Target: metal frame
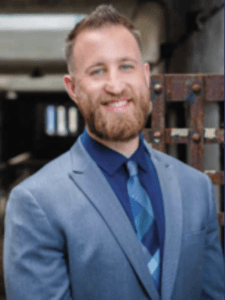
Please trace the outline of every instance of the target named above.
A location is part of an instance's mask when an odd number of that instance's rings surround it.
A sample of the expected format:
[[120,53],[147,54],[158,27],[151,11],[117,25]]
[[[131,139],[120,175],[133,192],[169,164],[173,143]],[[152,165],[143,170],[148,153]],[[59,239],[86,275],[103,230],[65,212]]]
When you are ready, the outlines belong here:
[[[224,171],[208,171],[204,170],[204,144],[224,144],[224,130],[219,128],[204,128],[204,106],[207,101],[213,101],[215,102],[224,101],[224,75],[220,74],[160,74],[158,75],[153,75],[151,79],[151,98],[153,105],[151,117],[151,129],[147,127],[144,131],[145,139],[153,146],[151,147],[166,153],[166,144],[179,144],[183,143],[189,145],[189,152],[190,158],[188,163],[193,167],[207,174],[215,185],[224,185]],[[189,102],[190,116],[189,124],[189,128],[165,128],[166,101],[176,102],[185,101]],[[218,219],[222,227],[224,224],[224,213],[219,211]]]

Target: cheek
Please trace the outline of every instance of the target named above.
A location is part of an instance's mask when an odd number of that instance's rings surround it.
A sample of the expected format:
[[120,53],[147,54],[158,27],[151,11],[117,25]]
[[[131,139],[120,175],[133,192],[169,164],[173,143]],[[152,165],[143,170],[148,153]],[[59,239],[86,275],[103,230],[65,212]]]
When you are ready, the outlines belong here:
[[87,80],[86,84],[81,86],[81,90],[83,94],[87,95],[89,98],[94,99],[104,96],[104,93],[103,84],[102,84],[98,82],[88,82]]
[[147,84],[146,79],[142,73],[140,74],[136,74],[132,76],[129,77],[129,84],[133,90],[138,91],[142,91],[143,88],[146,88]]

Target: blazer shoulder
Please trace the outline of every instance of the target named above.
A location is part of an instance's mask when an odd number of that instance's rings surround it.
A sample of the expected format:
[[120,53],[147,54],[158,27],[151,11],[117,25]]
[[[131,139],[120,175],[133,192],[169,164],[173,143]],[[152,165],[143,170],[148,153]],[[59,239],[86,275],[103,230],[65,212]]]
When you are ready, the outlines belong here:
[[71,159],[70,155],[70,151],[67,151],[56,158],[49,162],[40,169],[35,173],[23,181],[18,185],[13,188],[23,188],[31,190],[33,189],[37,189],[40,187],[42,188],[49,185],[50,186],[54,185],[54,183],[61,181],[66,175],[70,171]]
[[176,172],[178,176],[178,178],[183,179],[187,179],[192,181],[198,180],[209,183],[210,182],[210,178],[203,172],[196,169],[174,157],[158,150],[154,149],[149,146],[150,148],[150,154],[160,161],[166,165],[172,165]]

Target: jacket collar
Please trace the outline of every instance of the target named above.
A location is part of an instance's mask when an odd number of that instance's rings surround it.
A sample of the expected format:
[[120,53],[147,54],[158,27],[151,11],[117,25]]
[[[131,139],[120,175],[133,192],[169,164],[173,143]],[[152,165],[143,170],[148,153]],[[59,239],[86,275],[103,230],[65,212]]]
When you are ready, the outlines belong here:
[[81,136],[81,141],[84,147],[93,160],[96,162],[99,167],[110,175],[114,175],[117,170],[130,159],[135,161],[146,173],[147,171],[147,165],[144,153],[146,151],[144,145],[143,140],[143,136],[144,135],[140,134],[139,143],[139,147],[135,152],[129,159],[120,153],[100,143],[95,140],[90,136],[85,128],[84,132]]

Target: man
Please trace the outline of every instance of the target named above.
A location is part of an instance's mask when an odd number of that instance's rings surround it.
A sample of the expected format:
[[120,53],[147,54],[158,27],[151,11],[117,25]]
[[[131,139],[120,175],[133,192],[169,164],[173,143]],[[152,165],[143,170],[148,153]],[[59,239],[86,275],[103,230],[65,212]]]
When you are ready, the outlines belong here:
[[154,150],[145,142],[141,133],[149,115],[149,69],[147,63],[143,65],[138,34],[129,21],[118,13],[110,6],[103,5],[79,23],[67,38],[66,52],[69,74],[64,77],[65,87],[72,100],[77,104],[85,119],[86,127],[84,132],[69,151],[53,161],[14,189],[8,201],[5,224],[4,265],[7,299],[22,300],[60,300],[100,300],[140,300],[149,299],[178,300],[223,299],[223,264],[222,253],[218,236],[218,226],[212,184],[207,176],[169,156]]

